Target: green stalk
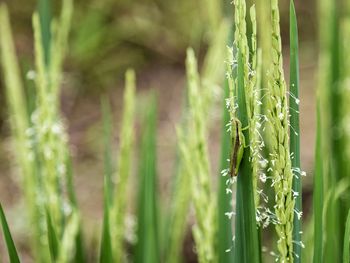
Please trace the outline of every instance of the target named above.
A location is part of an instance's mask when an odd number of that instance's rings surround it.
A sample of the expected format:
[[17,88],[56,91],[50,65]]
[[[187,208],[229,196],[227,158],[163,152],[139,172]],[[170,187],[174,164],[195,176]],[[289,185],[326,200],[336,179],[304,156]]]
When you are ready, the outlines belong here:
[[101,101],[102,117],[103,121],[103,128],[104,150],[104,173],[106,181],[106,187],[107,187],[106,191],[109,203],[111,201],[112,185],[112,176],[114,168],[113,166],[112,157],[112,120],[110,103],[109,103],[108,99],[109,98],[103,97]]
[[120,146],[117,163],[116,180],[116,184],[114,196],[113,228],[112,233],[114,254],[116,262],[122,262],[124,255],[124,248],[123,244],[125,231],[125,225],[127,202],[127,197],[128,181],[131,170],[132,160],[132,149],[134,142],[134,133],[135,105],[136,79],[134,70],[127,70],[125,77],[125,87],[123,103],[123,111],[122,124],[120,134]]
[[50,51],[51,43],[50,45],[51,37],[51,0],[38,0],[38,11],[40,19],[41,32],[42,46],[43,48],[45,65],[49,67],[50,61]]
[[[233,210],[232,201],[233,196],[231,192],[226,191],[229,186],[227,185],[228,175],[222,174],[219,176],[218,197],[218,227],[217,234],[218,242],[217,246],[218,250],[218,262],[223,263],[233,262],[234,256],[233,243],[232,236],[233,238],[232,219],[227,216],[227,213],[229,213]],[[230,92],[228,80],[226,77],[224,83],[224,92],[222,100],[221,140],[220,169],[221,173],[228,168],[229,164],[227,160],[230,159],[231,147],[230,148],[231,136],[227,129],[227,125],[230,120],[230,115],[227,109],[226,100],[229,98]],[[228,30],[227,44],[230,45],[233,41],[233,27]],[[227,12],[226,17],[232,17],[232,14],[228,13]],[[223,49],[221,46],[215,49]],[[228,10],[232,10],[232,7],[227,9]]]
[[179,263],[184,261],[183,254],[183,244],[185,237],[187,229],[187,222],[188,214],[190,203],[191,193],[189,187],[189,176],[182,162],[178,164],[177,172],[174,184],[173,198],[170,200],[175,200],[171,204],[171,208],[169,222],[167,226],[167,244],[165,257],[167,263]]
[[1,204],[0,205],[0,220],[3,232],[4,239],[6,244],[10,263],[20,263],[19,257],[12,237],[10,232],[6,218]]
[[[237,177],[236,202],[235,233],[234,254],[235,262],[239,263],[260,262],[261,257],[260,253],[258,228],[256,220],[255,195],[254,182],[253,165],[251,161],[252,153],[251,147],[247,147],[254,136],[252,129],[250,125],[255,111],[253,98],[256,78],[252,79],[249,76],[250,69],[249,62],[250,53],[248,44],[246,24],[246,4],[244,0],[234,0],[235,10],[235,41],[237,49],[237,69],[232,72],[229,71],[229,76],[233,76],[230,84],[231,88],[230,100],[233,104],[230,106],[231,116],[231,132],[235,142],[239,132],[242,132],[244,141],[238,142],[244,147],[242,159],[239,168]],[[253,50],[253,55],[252,59],[253,63],[252,68],[255,69],[256,65],[255,11],[253,7],[251,13],[251,17],[253,25],[252,46]],[[237,118],[241,125],[237,128],[237,124],[235,118]]]
[[[300,160],[300,135],[299,112],[299,73],[298,30],[295,8],[293,0],[291,0],[290,3],[290,90],[289,94],[290,120],[290,148],[292,168],[294,174],[292,190],[298,195],[295,198],[295,209],[297,213],[302,213],[302,180]],[[299,263],[302,261],[301,256],[302,242],[301,244],[302,221],[300,217],[296,214],[293,221],[293,241],[294,243],[293,248],[294,262]]]
[[350,261],[350,211],[349,209],[348,213],[344,235],[344,239],[343,256],[343,263],[349,263]]
[[197,65],[197,61],[193,50],[188,48],[186,62],[187,78],[189,109],[189,133],[186,138],[178,129],[179,141],[179,145],[186,170],[190,178],[190,186],[192,193],[192,198],[194,206],[196,219],[196,223],[192,228],[198,256],[199,262],[217,262],[217,254],[215,250],[216,220],[215,216],[216,200],[212,193],[209,158],[207,146],[206,132],[205,103],[204,105],[203,91],[201,88]]
[[[184,261],[182,250],[187,228],[187,221],[191,198],[191,190],[188,186],[190,183],[190,175],[187,170],[184,162],[181,156],[181,150],[177,142],[175,171],[175,175],[172,180],[172,187],[171,191],[172,195],[170,203],[170,208],[168,222],[166,226],[167,230],[166,231],[167,239],[165,257],[166,262],[171,263],[179,263]],[[187,96],[186,96],[182,107],[183,111],[181,120],[177,130],[181,130],[183,134],[185,134],[184,138],[187,138],[189,122],[186,118],[188,113],[189,113]],[[186,90],[184,95],[187,95]]]
[[113,253],[111,235],[110,218],[111,198],[112,184],[111,177],[113,172],[112,161],[111,136],[111,112],[109,103],[107,99],[103,99],[101,104],[102,106],[103,119],[104,137],[103,135],[104,141],[104,210],[103,221],[101,242],[100,253],[100,263],[113,263]]
[[[338,136],[338,132],[340,128],[340,122],[342,114],[340,107],[342,99],[340,91],[339,79],[340,75],[339,36],[339,20],[340,16],[336,2],[327,0],[319,0],[320,14],[320,41],[319,76],[320,96],[322,109],[328,109],[321,112],[322,122],[323,127],[322,131],[323,147],[324,149],[323,154],[324,162],[327,162],[324,180],[325,189],[335,189],[344,175],[343,168],[344,149],[343,148],[342,136]],[[324,262],[328,262],[333,261],[338,262],[342,253],[342,241],[341,234],[344,230],[345,220],[345,214],[340,210],[348,211],[340,206],[343,201],[331,199],[333,206],[325,210],[325,220],[324,235],[326,236],[323,249],[323,254]]]
[[149,102],[147,111],[142,124],[143,130],[140,153],[140,157],[139,174],[140,178],[139,183],[139,193],[138,216],[138,228],[137,232],[138,240],[135,252],[135,263],[156,263],[160,262],[159,244],[158,237],[157,210],[157,188],[156,157],[156,132],[157,108],[155,95],[153,93],[151,99]]
[[49,249],[50,249],[51,261],[54,262],[57,260],[59,248],[60,244],[59,245],[59,240],[56,233],[55,228],[52,223],[52,220],[49,212],[47,208],[45,209],[46,215],[47,234],[48,239]]
[[[347,2],[347,7],[345,15],[340,24],[340,36],[341,52],[340,56],[342,60],[341,63],[341,86],[342,102],[341,109],[342,115],[341,124],[341,128],[343,135],[343,147],[344,151],[343,156],[343,172],[346,177],[345,181],[346,179],[350,184],[350,165],[349,161],[350,155],[350,134],[349,130],[348,125],[350,118],[350,91],[349,87],[350,69],[350,46],[348,45],[350,38],[350,3]],[[343,198],[342,200],[343,204],[342,208],[345,211],[350,209],[350,198]]]
[[[253,177],[252,172],[252,168],[250,160],[250,148],[246,147],[244,152],[237,178],[236,205],[235,240],[235,262],[249,263],[250,262],[260,262],[260,255],[258,235],[256,220],[256,212],[254,202]],[[248,127],[249,123],[247,111],[244,76],[244,64],[243,64],[241,51],[239,49],[238,54],[237,90],[238,94],[238,107],[237,116],[242,124],[242,127]],[[246,142],[249,142],[249,129],[244,129],[243,133]]]
[[317,103],[317,119],[316,142],[315,157],[316,155],[315,163],[314,186],[313,200],[314,224],[314,250],[313,263],[322,263],[323,261],[323,208],[324,202],[323,193],[324,189],[323,176],[324,176],[323,169],[323,155],[322,146],[321,117],[319,101]]
[[25,195],[27,208],[29,213],[30,221],[34,227],[33,234],[35,242],[31,242],[34,252],[40,262],[49,260],[49,255],[44,256],[42,251],[46,249],[46,245],[44,245],[40,242],[43,232],[43,228],[40,223],[40,214],[36,203],[37,191],[36,164],[29,158],[35,154],[28,145],[28,137],[27,132],[30,127],[26,103],[20,71],[15,51],[14,42],[12,36],[8,12],[7,8],[5,4],[0,4],[0,39],[1,59],[6,89],[6,93],[7,103],[9,110],[11,129],[15,139],[16,156],[20,165],[21,171],[21,176],[23,179],[23,187]]
[[[35,157],[39,163],[40,167],[39,179],[42,183],[41,194],[45,196],[45,202],[47,202],[47,208],[52,220],[52,223],[56,230],[58,236],[62,235],[64,221],[62,204],[61,187],[62,180],[61,176],[58,172],[58,164],[63,166],[62,173],[65,169],[65,154],[61,155],[60,152],[64,144],[65,134],[59,134],[63,130],[62,124],[58,119],[57,113],[58,109],[56,103],[57,99],[48,91],[49,85],[47,70],[44,64],[44,59],[41,38],[41,31],[38,14],[33,14],[33,23],[35,40],[36,66],[37,76],[36,80],[38,97],[37,106],[34,116],[36,118],[32,118],[34,133],[37,140],[35,144],[38,153]],[[43,211],[45,210],[43,201],[38,207]],[[58,132],[54,133],[54,127],[56,124]],[[51,100],[47,99],[51,96]]]
[[[222,174],[219,178],[218,199],[218,249],[219,263],[232,262],[234,257],[232,246],[233,248],[233,243],[232,238],[233,234],[232,225],[232,219],[228,217],[226,213],[230,213],[233,209],[232,204],[232,199],[233,197],[231,192],[227,193],[226,189],[230,186],[227,185],[228,173],[226,176]],[[229,165],[227,161],[230,157],[231,149],[230,144],[231,140],[231,136],[229,132],[227,132],[227,125],[230,120],[230,115],[226,105],[226,100],[229,96],[229,89],[228,80],[226,79],[225,81],[223,103],[223,113],[221,133],[221,154],[220,163],[221,171],[225,170]]]
[[79,222],[81,222],[79,215],[75,209],[74,208],[71,214],[67,220],[65,228],[61,239],[58,259],[57,259],[56,263],[60,263],[75,262],[73,261],[75,258],[74,251],[76,251],[75,243],[78,235],[79,227]]
[[[34,144],[36,153],[35,157],[40,166],[40,178],[42,187],[39,191],[45,196],[45,201],[58,236],[62,238],[67,217],[64,213],[65,196],[63,194],[65,187],[64,183],[67,177],[67,166],[68,140],[63,121],[60,116],[59,106],[60,92],[60,83],[62,72],[62,65],[67,45],[73,6],[71,0],[63,0],[61,13],[58,22],[52,23],[52,41],[50,41],[51,54],[49,66],[45,64],[45,57],[40,20],[38,14],[33,14],[33,22],[35,41],[35,57],[37,76],[36,80],[37,94],[37,107],[34,115],[32,119],[35,137]],[[72,205],[70,202],[66,204]]]
[[271,144],[271,152],[269,153],[272,173],[272,185],[275,191],[275,213],[277,222],[275,225],[276,232],[278,236],[277,247],[279,254],[279,260],[282,262],[293,262],[293,231],[294,209],[294,196],[292,192],[293,177],[292,166],[290,157],[289,132],[289,114],[287,95],[287,86],[285,81],[283,68],[282,45],[280,30],[280,17],[278,4],[278,0],[272,0],[271,3],[272,34],[271,38],[272,42],[272,59],[271,68],[269,72],[269,88],[267,110],[267,117],[269,121]]
[[110,203],[109,199],[110,194],[108,190],[110,186],[108,183],[107,175],[105,175],[104,178],[104,211],[103,220],[102,233],[100,251],[100,255],[99,262],[104,263],[110,263],[114,262],[113,259],[113,254],[111,238],[110,231],[111,227],[110,226]]

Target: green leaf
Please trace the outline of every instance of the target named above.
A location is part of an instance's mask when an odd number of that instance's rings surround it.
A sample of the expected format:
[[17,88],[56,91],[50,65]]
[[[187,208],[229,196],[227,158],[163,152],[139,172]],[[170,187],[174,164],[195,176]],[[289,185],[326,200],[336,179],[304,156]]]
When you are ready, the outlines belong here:
[[136,79],[135,72],[129,68],[125,75],[125,81],[126,79],[123,101],[123,114],[120,133],[120,142],[119,151],[117,159],[116,180],[114,199],[114,208],[113,215],[114,213],[113,224],[113,242],[114,260],[118,262],[122,261],[124,257],[124,249],[125,223],[128,201],[129,178],[131,173],[132,161],[132,151],[134,143],[135,105]]
[[[179,145],[180,143],[180,137],[176,143],[176,157],[174,171],[174,175],[171,180],[171,199],[168,214],[168,218],[165,226],[166,244],[165,260],[169,263],[176,263],[183,262],[183,255],[182,250],[187,228],[187,221],[191,198],[191,190],[188,186],[190,183],[190,178],[189,174],[186,170],[185,164],[181,157],[181,150]],[[187,96],[187,91],[186,89],[182,95],[186,95],[182,101],[182,110],[181,119],[177,129],[182,132],[184,138],[189,138],[186,136],[188,133],[188,118],[186,118],[189,111]]]
[[56,262],[59,263],[75,262],[79,262],[80,263],[79,261],[73,261],[75,258],[73,253],[76,249],[75,244],[79,228],[79,224],[80,220],[77,211],[73,210],[67,223],[63,233],[61,241],[59,254],[58,258]]
[[44,54],[45,64],[48,66],[50,62],[50,51],[51,31],[51,0],[38,0],[38,9],[40,21],[42,45]]
[[343,263],[349,263],[350,261],[350,210],[349,210],[346,222],[346,224],[344,236],[344,240],[343,257]]
[[[76,194],[74,188],[73,177],[73,173],[72,160],[70,155],[68,151],[66,153],[67,181],[67,187],[68,197],[70,202],[74,209],[74,210],[78,210],[78,206]],[[83,233],[81,224],[79,224],[78,232],[76,236],[75,247],[76,248],[74,262],[86,262],[85,256],[84,243]],[[81,220],[80,216],[78,220]]]
[[100,263],[113,263],[113,255],[111,235],[110,218],[110,211],[109,213],[111,207],[110,203],[111,199],[111,185],[112,187],[111,176],[113,171],[112,164],[111,141],[111,119],[110,106],[106,99],[102,99],[103,124],[104,132],[104,146],[105,150],[104,155],[104,211],[103,220],[102,233],[100,253]]
[[54,262],[56,261],[58,256],[59,250],[59,240],[56,233],[55,229],[53,225],[49,210],[46,207],[46,218],[47,228],[48,234],[47,234],[50,252],[51,256],[51,260]]
[[7,221],[5,215],[3,211],[2,205],[0,203],[0,219],[3,231],[4,239],[6,243],[8,253],[10,261],[10,263],[18,263],[20,262],[18,254],[12,237],[9,229]]
[[[228,176],[224,176],[221,174],[219,178],[218,197],[218,259],[220,263],[231,262],[233,261],[234,257],[233,243],[232,239],[233,235],[232,224],[232,220],[228,218],[225,213],[229,212],[233,210],[232,203],[232,193],[226,193]],[[227,130],[227,125],[230,120],[230,114],[227,108],[226,101],[230,94],[229,81],[226,77],[225,79],[224,86],[224,95],[222,101],[221,147],[220,166],[221,171],[228,168],[229,164],[227,160],[230,159],[231,147],[231,134]],[[233,42],[233,25],[229,32],[227,40],[228,45]]]
[[[232,220],[227,217],[226,213],[233,210],[232,203],[232,193],[227,193],[226,190],[228,186],[227,182],[229,175],[224,176],[220,175],[219,179],[218,202],[218,249],[219,261],[220,263],[229,262],[233,262],[233,243],[232,239],[233,235],[232,226]],[[227,160],[230,158],[231,149],[230,145],[231,141],[231,136],[226,127],[230,120],[230,115],[226,105],[225,100],[229,97],[229,93],[228,80],[226,80],[224,90],[225,94],[223,100],[223,115],[221,131],[221,154],[220,163],[221,171],[228,168],[229,164]]]
[[155,96],[152,94],[151,100],[149,102],[145,117],[144,118],[142,128],[142,137],[140,153],[139,178],[139,190],[138,219],[138,228],[137,232],[138,240],[135,253],[135,263],[155,263],[160,262],[159,253],[157,215],[157,209],[156,194],[157,190],[156,175],[156,127],[157,109]]
[[[256,212],[254,202],[254,193],[252,181],[252,169],[250,161],[250,149],[248,146],[244,151],[243,159],[242,159],[237,179],[236,203],[235,242],[235,248],[234,252],[235,256],[235,262],[240,263],[260,262],[260,255],[258,235],[256,220]],[[242,127],[248,127],[249,124],[247,110],[244,77],[244,67],[242,59],[242,54],[239,49],[237,54],[238,58],[237,84],[238,86],[238,118],[242,124]],[[249,129],[244,129],[243,132],[246,142],[249,142]]]
[[112,188],[112,176],[114,169],[112,159],[112,140],[111,142],[112,136],[112,125],[111,127],[112,121],[110,103],[106,97],[104,97],[101,102],[103,121],[103,128],[104,136],[103,134],[104,148],[104,172],[106,183],[105,181],[106,185],[105,194],[106,192],[108,198],[108,202],[112,201],[111,200]]
[[113,259],[112,242],[110,232],[110,216],[109,211],[110,207],[108,199],[109,199],[108,187],[106,177],[105,175],[104,182],[104,213],[103,218],[102,235],[100,251],[100,262],[103,263],[110,263],[114,262]]
[[68,151],[66,153],[66,158],[67,176],[67,185],[68,197],[71,204],[76,208],[77,208],[77,199],[76,194],[74,189],[73,174],[72,160],[70,155]]
[[[298,31],[296,14],[293,0],[291,0],[290,3],[290,90],[289,94],[290,112],[290,124],[291,128],[290,133],[290,145],[291,161],[294,175],[292,188],[295,193],[299,193],[295,199],[295,211],[302,212],[302,181],[300,159],[300,136],[299,113],[299,72]],[[301,244],[302,220],[296,215],[294,215],[293,224],[293,255],[295,263],[301,263],[301,251],[302,247]]]
[[314,186],[313,204],[314,220],[314,255],[313,262],[318,263],[322,262],[323,254],[323,207],[324,201],[323,203],[324,195],[323,190],[324,186],[323,179],[324,174],[323,171],[323,157],[322,150],[321,125],[320,106],[318,100],[317,107],[317,116],[316,145],[315,154],[316,158],[315,163]]

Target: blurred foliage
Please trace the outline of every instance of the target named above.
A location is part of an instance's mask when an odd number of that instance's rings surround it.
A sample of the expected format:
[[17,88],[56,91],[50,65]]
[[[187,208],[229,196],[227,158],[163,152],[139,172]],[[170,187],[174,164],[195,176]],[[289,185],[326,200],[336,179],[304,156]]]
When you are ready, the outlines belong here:
[[[191,46],[196,50],[205,50],[210,39],[210,35],[214,34],[221,17],[223,9],[224,13],[233,14],[233,9],[223,1],[180,0],[176,1],[164,0],[137,0],[133,1],[123,0],[74,0],[75,10],[73,21],[73,31],[71,35],[69,60],[67,65],[74,76],[74,82],[83,91],[99,91],[102,87],[106,88],[115,86],[117,81],[122,79],[122,75],[128,67],[139,69],[153,63],[164,64],[182,64],[184,60],[186,47]],[[14,29],[17,47],[21,54],[23,67],[33,54],[32,47],[27,40],[31,37],[31,25],[30,21],[31,15],[37,5],[35,0],[22,1],[18,0],[4,0],[9,6],[10,12],[14,22]],[[313,36],[316,18],[310,18],[310,13],[314,8],[314,0],[296,6],[302,19],[308,18],[307,22],[301,21],[304,36]],[[282,31],[286,32],[288,28],[288,5],[282,4],[281,16]],[[61,1],[53,0],[53,13],[56,14]]]
[[[203,86],[208,85],[207,80],[215,79],[216,74],[220,76],[222,60],[219,52],[211,52],[207,50],[208,46],[218,46],[222,42],[222,32],[218,30],[222,15],[222,5],[226,1],[206,0],[180,0],[176,1],[164,0],[138,0],[134,1],[126,0],[90,0],[86,1],[76,0],[73,21],[73,28],[70,38],[70,46],[68,59],[65,65],[67,72],[64,79],[68,81],[68,87],[73,86],[82,94],[101,93],[101,89],[113,87],[117,84],[126,68],[131,66],[140,71],[151,65],[158,67],[173,65],[183,65],[185,51],[188,46],[192,46],[196,50],[203,65]],[[14,27],[16,47],[20,54],[20,62],[23,76],[35,66],[32,64],[33,48],[31,38],[32,33],[30,15],[36,7],[36,1],[8,0]],[[300,0],[296,6],[300,10],[301,24],[301,35],[302,41],[309,41],[314,39],[315,18],[310,16],[314,0],[302,5]],[[145,162],[150,162],[144,165],[150,169],[149,174],[155,181],[155,153],[155,146],[152,138],[144,141],[151,141],[142,147],[150,148],[152,153]],[[282,36],[288,37],[288,0],[281,0],[281,12]],[[152,229],[151,234],[146,236],[155,239],[151,242],[139,241],[137,248],[141,251],[145,244],[153,243],[158,247],[158,235]],[[75,235],[79,232],[77,227],[78,215],[74,215],[71,220],[69,231]],[[28,112],[32,112],[34,98],[31,98],[31,92],[27,90]],[[156,186],[144,184],[145,189],[139,191],[154,194]],[[61,1],[53,1],[53,14],[58,12]],[[156,216],[147,214],[140,211],[140,215],[155,222]],[[152,125],[146,129],[154,129],[153,116],[152,111],[148,116]],[[62,251],[69,251],[65,247],[71,244],[67,242]],[[145,231],[141,225],[139,232],[144,233]],[[62,239],[73,240],[75,239],[67,237]],[[209,103],[212,98],[205,98]],[[62,254],[54,256],[61,257],[66,254]],[[224,13],[230,8],[226,6]],[[207,57],[203,60],[205,51]],[[154,253],[154,258],[160,256]],[[155,261],[153,257],[148,261]],[[154,211],[152,206],[149,210]],[[73,79],[74,85],[70,83]]]
[[[76,0],[75,3],[72,32],[70,36],[70,48],[66,69],[70,72],[66,78],[74,83],[75,89],[81,94],[100,93],[102,89],[107,89],[116,85],[122,78],[123,73],[129,66],[138,70],[150,64],[183,64],[186,47],[191,46],[198,50],[205,50],[210,38],[209,31],[216,32],[211,28],[216,28],[221,18],[221,7],[218,1],[206,0],[205,4],[199,0],[180,0],[176,1],[164,0],[138,0],[134,1],[118,0]],[[37,6],[36,0],[23,1],[19,0],[3,0],[8,4],[15,34],[15,40],[23,75],[34,67],[32,63],[33,53],[32,39],[31,15]],[[52,0],[53,15],[57,15],[61,2],[57,0]],[[0,113],[2,117],[5,108],[1,107]],[[3,86],[0,86],[0,93],[3,93]],[[3,102],[3,96],[0,96],[0,102]]]

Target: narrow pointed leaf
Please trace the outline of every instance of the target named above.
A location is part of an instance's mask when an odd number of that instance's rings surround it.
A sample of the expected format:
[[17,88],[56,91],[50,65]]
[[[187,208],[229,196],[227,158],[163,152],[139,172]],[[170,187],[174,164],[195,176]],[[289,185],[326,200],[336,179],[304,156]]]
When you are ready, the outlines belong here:
[[124,247],[125,225],[128,200],[129,179],[132,165],[132,152],[134,141],[134,130],[135,102],[136,82],[136,78],[134,70],[128,69],[125,75],[125,89],[123,99],[123,114],[120,133],[120,142],[119,151],[117,159],[116,180],[114,199],[114,207],[113,232],[112,236],[113,240],[113,248],[116,263],[122,261],[124,257]]
[[321,125],[320,106],[318,101],[317,106],[317,118],[316,145],[315,154],[316,158],[315,163],[314,186],[313,204],[314,220],[314,252],[313,263],[321,263],[323,258],[323,215],[324,195],[323,191],[324,187],[323,178],[324,175],[323,170],[323,157],[322,150]]
[[80,223],[79,215],[77,211],[73,210],[68,221],[64,230],[60,245],[60,249],[58,258],[56,262],[58,263],[77,262],[79,261],[72,261],[74,260],[74,256],[73,252],[76,250],[75,243],[79,228],[79,221]]
[[45,62],[46,65],[49,65],[50,61],[50,51],[51,31],[51,0],[38,0],[38,10],[40,19],[41,33],[42,44]]
[[[78,206],[76,194],[74,189],[73,174],[72,159],[68,151],[66,154],[67,180],[67,185],[68,197],[71,204],[75,210],[78,210]],[[81,224],[79,224],[79,227],[78,232],[76,236],[76,241],[75,246],[76,248],[75,253],[75,257],[74,262],[84,262],[86,261],[85,257],[83,232]],[[81,220],[80,216],[78,220]]]
[[[254,202],[254,194],[252,180],[252,167],[249,159],[250,153],[249,147],[245,148],[238,175],[237,181],[236,200],[235,245],[235,262],[238,263],[260,262],[260,254],[257,228],[256,221],[256,214]],[[248,127],[249,122],[248,119],[244,81],[244,69],[241,52],[238,50],[238,70],[237,74],[238,96],[238,118],[242,124],[242,127]],[[249,128],[242,131],[246,141],[249,142]]]
[[59,240],[56,233],[55,229],[53,225],[49,210],[46,207],[46,220],[48,235],[47,233],[49,247],[51,256],[51,260],[54,262],[56,261],[58,256],[59,250]]
[[[226,213],[233,211],[232,202],[232,193],[227,193],[227,182],[229,175],[227,174],[226,176],[220,175],[219,179],[218,202],[218,248],[219,262],[222,263],[228,262],[226,263],[232,262],[233,258],[233,244],[232,239],[233,235],[232,226],[232,220],[228,217]],[[221,156],[220,163],[221,171],[228,168],[229,164],[227,160],[230,158],[230,154],[231,150],[230,148],[231,136],[227,129],[227,125],[230,120],[230,115],[225,102],[226,98],[228,98],[229,94],[228,79],[225,82],[225,94],[223,100],[223,116],[221,132]]]
[[[295,211],[302,212],[302,183],[300,159],[300,136],[299,113],[299,69],[298,46],[298,32],[296,14],[293,0],[291,0],[290,3],[290,90],[289,94],[290,112],[290,124],[291,128],[290,133],[290,145],[291,161],[294,175],[292,188],[294,192],[298,194],[295,199]],[[301,224],[301,219],[295,213],[293,220],[293,254],[295,263],[301,263],[301,233],[302,229]]]
[[4,239],[6,244],[9,257],[10,263],[18,263],[20,262],[19,258],[13,239],[11,235],[5,215],[3,211],[2,205],[0,203],[0,219],[2,227]]
[[111,181],[111,177],[113,169],[112,167],[111,140],[111,116],[109,105],[105,98],[102,102],[103,121],[104,135],[104,150],[105,148],[104,157],[104,210],[102,232],[102,236],[100,252],[100,263],[110,263],[114,262],[113,259],[112,242],[111,238],[110,217],[110,212],[111,188],[112,183]]
[[139,174],[140,177],[139,190],[138,221],[138,231],[137,229],[138,242],[136,246],[135,262],[140,263],[155,263],[160,262],[159,257],[158,231],[157,222],[157,209],[156,194],[157,190],[156,183],[156,120],[157,116],[156,111],[157,110],[155,97],[153,95],[149,102],[147,111],[143,121],[143,132],[141,142]]
[[343,257],[343,263],[349,263],[350,261],[350,210],[349,210],[346,222],[346,224],[344,236],[344,240]]

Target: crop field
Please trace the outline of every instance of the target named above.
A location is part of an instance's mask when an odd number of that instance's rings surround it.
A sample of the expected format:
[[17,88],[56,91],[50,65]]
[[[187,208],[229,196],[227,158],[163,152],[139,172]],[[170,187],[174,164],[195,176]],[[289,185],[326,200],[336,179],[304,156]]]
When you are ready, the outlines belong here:
[[264,262],[297,263],[350,263],[350,0],[232,0],[87,0],[7,0],[0,3],[0,263],[34,262],[169,263],[260,263]]

